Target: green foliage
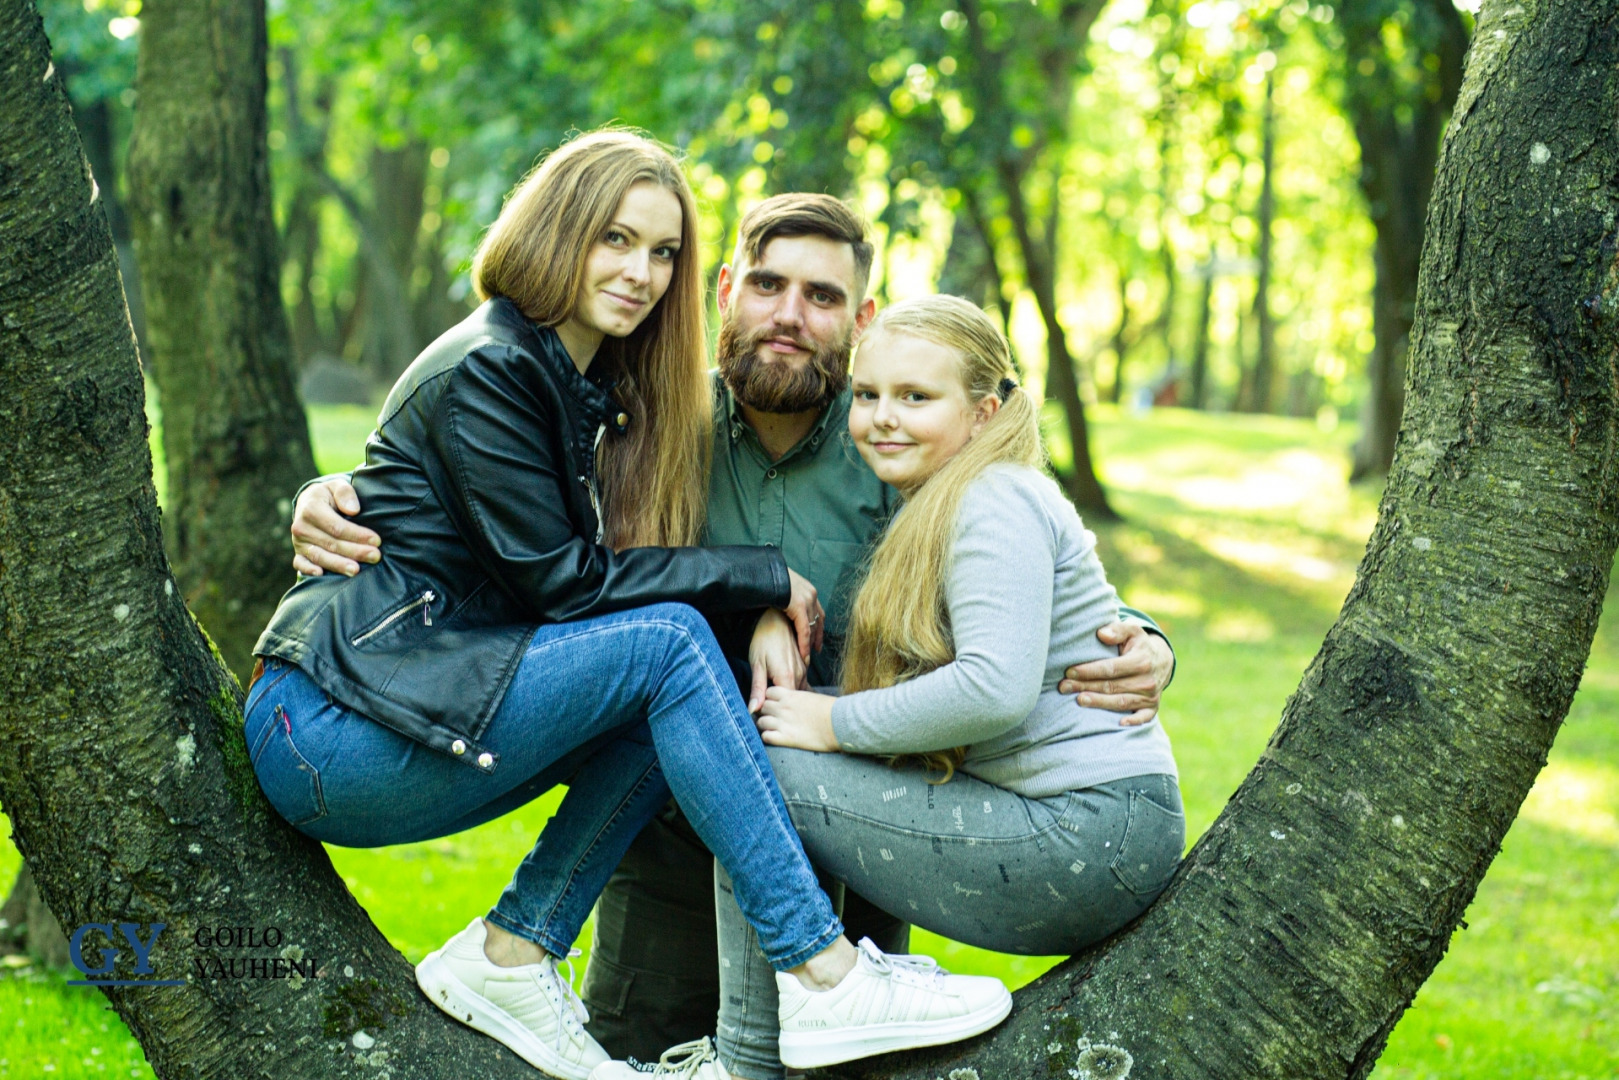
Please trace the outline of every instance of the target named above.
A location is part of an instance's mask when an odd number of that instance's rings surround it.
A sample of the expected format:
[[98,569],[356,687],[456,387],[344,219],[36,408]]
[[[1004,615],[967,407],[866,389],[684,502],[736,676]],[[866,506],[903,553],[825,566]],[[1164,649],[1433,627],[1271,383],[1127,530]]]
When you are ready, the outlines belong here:
[[[1279,119],[1273,308],[1283,387],[1276,405],[1298,415],[1353,407],[1371,340],[1372,233],[1361,193],[1354,111],[1371,102],[1398,120],[1403,95],[1434,96],[1447,73],[1435,37],[1462,25],[1436,14],[1452,0],[1382,0],[1366,5],[1270,0],[870,0],[861,3],[713,0],[573,0],[540,6],[509,0],[287,0],[271,9],[271,148],[283,238],[284,289],[301,355],[361,361],[386,382],[404,361],[384,353],[423,344],[466,309],[468,256],[514,180],[570,132],[613,121],[639,126],[685,150],[705,207],[703,255],[711,269],[722,258],[741,210],[765,194],[797,188],[849,195],[875,219],[881,251],[874,286],[888,299],[948,286],[1002,311],[1038,386],[1045,330],[1029,305],[1029,259],[1051,263],[1059,312],[1081,373],[1081,393],[1151,390],[1184,373],[1204,316],[1198,302],[1204,277],[1217,276],[1208,321],[1214,406],[1228,405],[1256,347],[1253,305],[1261,100],[1265,73],[1274,72]],[[47,0],[46,13],[74,92],[122,103],[132,100],[132,38],[115,39],[137,22],[138,6]],[[388,252],[415,327],[408,344],[378,342],[381,329],[400,322],[366,257],[367,246]],[[1027,219],[1028,251],[1020,241],[1015,210]]]

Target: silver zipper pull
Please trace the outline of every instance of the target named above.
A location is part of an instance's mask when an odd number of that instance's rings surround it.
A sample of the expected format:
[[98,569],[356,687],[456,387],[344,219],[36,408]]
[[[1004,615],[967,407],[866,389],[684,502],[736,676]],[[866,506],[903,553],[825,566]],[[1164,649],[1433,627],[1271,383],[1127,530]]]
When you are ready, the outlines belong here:
[[424,626],[431,626],[432,622],[430,608],[431,603],[436,599],[435,593],[431,590],[427,590],[422,593],[423,607],[423,616]]

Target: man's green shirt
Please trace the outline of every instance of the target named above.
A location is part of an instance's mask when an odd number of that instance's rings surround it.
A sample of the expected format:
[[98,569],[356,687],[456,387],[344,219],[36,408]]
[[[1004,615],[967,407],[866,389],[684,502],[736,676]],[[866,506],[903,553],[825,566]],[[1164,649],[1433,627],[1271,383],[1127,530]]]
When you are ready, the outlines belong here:
[[816,586],[827,619],[825,647],[810,660],[809,680],[814,686],[835,684],[847,620],[864,556],[901,500],[897,492],[874,475],[860,457],[846,427],[852,393],[847,388],[824,411],[808,434],[778,460],[772,461],[753,430],[742,418],[732,394],[715,374],[715,439],[705,542],[712,545],[768,545],[780,548],[788,565]]
[[[847,388],[828,406],[809,433],[776,462],[771,460],[752,428],[740,416],[734,397],[715,373],[715,438],[704,544],[715,545],[768,545],[780,548],[789,567],[812,581],[828,619],[823,650],[812,656],[807,677],[813,686],[836,685],[847,621],[865,557],[902,499],[896,490],[877,478],[863,462],[846,428],[852,393]],[[1164,636],[1150,616],[1121,604],[1121,619],[1139,623],[1160,637]]]

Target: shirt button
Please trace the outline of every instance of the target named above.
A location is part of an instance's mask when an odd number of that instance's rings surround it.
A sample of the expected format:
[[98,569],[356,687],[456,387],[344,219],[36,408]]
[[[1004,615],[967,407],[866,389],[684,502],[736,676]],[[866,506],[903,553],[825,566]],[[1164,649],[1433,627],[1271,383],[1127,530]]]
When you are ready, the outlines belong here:
[[777,470],[771,469],[766,473],[767,479],[775,479],[777,476]]
[[493,755],[488,752],[482,752],[477,759],[478,764],[481,768],[488,769],[493,765]]
[[458,756],[465,754],[467,747],[463,740],[457,739],[451,745],[452,753]]
[[627,426],[630,419],[627,413],[621,412],[615,416],[615,422],[620,428]]

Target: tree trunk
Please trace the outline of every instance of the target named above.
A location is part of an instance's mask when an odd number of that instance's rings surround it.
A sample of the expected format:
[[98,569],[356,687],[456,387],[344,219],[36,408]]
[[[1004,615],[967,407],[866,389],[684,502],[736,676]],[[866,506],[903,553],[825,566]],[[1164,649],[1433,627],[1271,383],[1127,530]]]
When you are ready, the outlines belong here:
[[1208,408],[1208,367],[1212,314],[1212,304],[1216,273],[1213,258],[1199,271],[1203,278],[1197,328],[1189,378],[1189,407],[1202,410]]
[[965,1044],[838,1067],[818,1075],[873,1078],[1342,1078],[1367,1077],[1395,1024],[1440,959],[1546,756],[1581,678],[1619,542],[1619,171],[1619,14],[1608,0],[1487,4],[1439,168],[1419,289],[1405,422],[1375,529],[1351,593],[1259,762],[1155,906],[1127,931],[1064,963],[1019,993],[1012,1018],[989,1035]]
[[[1015,42],[993,47],[985,33],[986,11],[980,0],[961,0],[960,9],[966,20],[966,37],[973,62],[969,70],[977,97],[979,130],[993,132],[983,160],[989,174],[975,181],[999,188],[1023,263],[1026,283],[1035,296],[1046,330],[1047,357],[1046,390],[1064,410],[1072,453],[1071,472],[1062,479],[1068,494],[1080,510],[1100,520],[1118,520],[1096,475],[1073,358],[1056,312],[1056,229],[1062,150],[1052,151],[1057,164],[1049,182],[1054,193],[1049,220],[1043,236],[1036,236],[1022,185],[1031,166],[1049,141],[1065,139],[1073,124],[1073,76],[1081,60],[1091,27],[1104,6],[1104,0],[1064,0],[1057,7],[1054,24],[1041,26],[1039,43]],[[1008,54],[1019,45],[1031,48],[1043,73],[1045,110],[1030,116],[1025,103],[1009,106],[1006,97]],[[1018,126],[1038,128],[1035,143],[1020,149],[1011,145],[1011,134]],[[996,249],[987,235],[986,244],[993,258]]]
[[1363,408],[1361,437],[1355,448],[1351,479],[1385,474],[1391,463],[1404,400],[1405,366],[1414,314],[1426,215],[1439,149],[1440,135],[1461,87],[1462,62],[1467,46],[1467,30],[1452,0],[1418,0],[1402,25],[1408,67],[1431,54],[1439,60],[1436,72],[1410,77],[1387,52],[1382,26],[1391,13],[1387,0],[1338,5],[1344,32],[1347,109],[1353,121],[1362,157],[1360,184],[1375,228],[1374,349],[1368,360],[1368,391]]
[[[255,783],[241,734],[240,690],[188,613],[165,561],[142,407],[143,391],[107,220],[92,193],[60,79],[54,75],[41,21],[29,2],[0,2],[0,235],[0,645],[0,799],[41,892],[65,927],[130,921],[150,941],[154,922],[165,926],[151,953],[152,978],[186,984],[104,988],[163,1080],[235,1076],[457,1078],[529,1080],[534,1071],[504,1048],[448,1019],[415,991],[410,966],[375,929],[336,876],[320,845],[291,830],[268,806]],[[212,927],[278,928],[282,947],[198,948],[195,934]],[[210,963],[234,957],[286,974],[294,962],[310,973],[296,978],[209,978]],[[116,962],[116,979],[141,978],[127,947]],[[162,26],[162,14],[147,4],[142,34]],[[374,1041],[363,1056],[350,1037],[363,1028]]]
[[69,962],[69,943],[58,922],[47,906],[25,861],[22,866],[7,898],[0,906],[0,953],[25,953],[47,967],[66,968]]
[[292,493],[314,470],[305,417],[295,388],[289,332],[282,306],[266,147],[266,33],[262,0],[155,0],[142,7],[137,86],[139,101],[128,160],[137,254],[143,274],[152,364],[163,407],[163,443],[168,472],[170,550],[183,594],[240,679],[252,665],[251,648],[292,578],[286,552]]
[[1003,161],[999,168],[1000,186],[1024,261],[1026,281],[1034,295],[1045,326],[1047,349],[1046,389],[1049,395],[1059,402],[1065,414],[1072,456],[1071,470],[1064,479],[1068,495],[1082,513],[1101,520],[1118,521],[1120,516],[1111,508],[1097,476],[1090,450],[1087,420],[1079,394],[1074,362],[1057,310],[1054,269],[1047,261],[1031,230],[1021,188],[1021,179],[1010,163]]
[[1266,92],[1263,116],[1262,185],[1257,215],[1259,235],[1257,281],[1253,309],[1257,325],[1258,343],[1246,405],[1248,412],[1270,413],[1274,396],[1275,358],[1275,332],[1269,295],[1273,266],[1274,170],[1275,141],[1274,71],[1266,74]]
[[415,267],[428,165],[428,149],[415,141],[396,148],[374,147],[369,158],[372,201],[369,226],[385,260],[397,279],[397,297],[376,289],[369,294],[363,361],[382,385],[391,385],[430,339],[417,328],[418,312],[410,285]]
[[[335,356],[338,350],[323,336],[312,288],[321,240],[320,214],[323,185],[301,169],[287,213],[280,247],[285,261],[296,264],[296,293],[290,324],[296,366],[301,370],[319,355]],[[311,128],[303,116],[300,64],[296,49],[284,46],[278,50],[285,101],[286,127],[300,163],[312,160],[323,173],[331,102],[330,91],[317,91],[315,103],[321,120]]]
[[1120,314],[1111,341],[1115,359],[1114,373],[1109,392],[1109,402],[1117,406],[1121,401],[1125,382],[1124,375],[1126,360],[1130,345],[1129,336],[1131,329],[1128,289],[1129,279],[1124,267],[1120,266],[1117,273],[1118,299],[1120,307]]

